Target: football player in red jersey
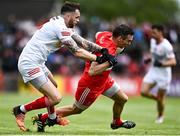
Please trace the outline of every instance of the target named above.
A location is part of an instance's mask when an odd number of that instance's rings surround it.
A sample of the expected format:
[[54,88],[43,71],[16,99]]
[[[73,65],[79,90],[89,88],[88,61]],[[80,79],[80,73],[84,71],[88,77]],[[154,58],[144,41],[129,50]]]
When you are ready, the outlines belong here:
[[[128,96],[121,90],[119,86],[110,75],[111,70],[112,68],[116,63],[115,59],[114,61],[106,61],[100,64],[96,62],[87,61],[85,67],[84,71],[79,81],[77,89],[75,96],[75,101],[73,105],[69,105],[64,107],[60,107],[56,109],[56,114],[61,117],[63,117],[75,114],[79,114],[85,110],[96,100],[98,96],[102,95],[106,96],[114,101],[113,110],[113,120],[111,124],[111,129],[116,129],[122,127],[129,129],[135,127],[136,124],[132,121],[124,121],[121,119],[121,115],[124,105],[127,101],[128,100]],[[105,56],[105,57],[110,58],[105,60],[111,60],[111,58],[119,53],[118,51],[122,51],[123,49],[131,44],[133,40],[133,30],[129,27],[125,25],[119,25],[111,32],[106,31],[104,32],[98,32],[96,35],[96,43],[102,47],[108,49],[108,51],[104,49],[105,53],[106,51],[110,54]],[[43,130],[44,130],[45,125],[38,125],[39,122],[42,122],[39,124],[46,124],[43,122],[46,122],[48,116],[47,112],[43,114],[38,114],[38,115],[34,117],[34,122],[37,122],[38,128],[38,129]],[[95,54],[98,55],[102,55],[100,54]]]

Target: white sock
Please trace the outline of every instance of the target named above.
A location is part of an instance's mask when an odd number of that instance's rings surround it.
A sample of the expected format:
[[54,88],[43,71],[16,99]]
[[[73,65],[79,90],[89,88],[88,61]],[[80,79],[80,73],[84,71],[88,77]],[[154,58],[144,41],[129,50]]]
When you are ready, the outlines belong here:
[[55,112],[51,114],[49,114],[49,118],[53,120],[54,119],[56,118],[56,113]]
[[21,104],[20,109],[21,111],[25,113],[27,112],[23,104],[22,106]]

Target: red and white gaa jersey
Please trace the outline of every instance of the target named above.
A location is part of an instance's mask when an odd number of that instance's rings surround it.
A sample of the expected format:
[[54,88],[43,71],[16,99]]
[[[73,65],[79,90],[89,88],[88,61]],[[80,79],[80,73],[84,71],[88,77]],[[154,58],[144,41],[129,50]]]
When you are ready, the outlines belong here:
[[[85,68],[85,69],[81,78],[81,81],[85,80],[85,83],[91,84],[95,86],[100,85],[105,83],[108,78],[112,68],[108,69],[102,73],[103,74],[93,76],[89,76],[88,72],[90,67],[91,63],[90,61],[86,61]],[[117,48],[112,39],[112,33],[107,31],[103,32],[101,32],[97,33],[96,38],[96,44],[97,44],[103,47],[108,49],[108,50],[111,55],[115,55],[116,54],[116,50]],[[95,54],[98,55],[102,55],[100,54]]]

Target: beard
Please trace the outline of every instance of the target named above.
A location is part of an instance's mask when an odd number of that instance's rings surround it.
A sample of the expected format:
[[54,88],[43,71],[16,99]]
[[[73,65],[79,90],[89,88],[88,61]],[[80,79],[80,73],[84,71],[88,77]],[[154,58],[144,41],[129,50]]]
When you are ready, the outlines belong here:
[[73,24],[69,24],[69,28],[74,28],[74,25]]
[[69,27],[70,28],[74,28],[75,25],[72,19],[68,21],[70,22],[68,23]]

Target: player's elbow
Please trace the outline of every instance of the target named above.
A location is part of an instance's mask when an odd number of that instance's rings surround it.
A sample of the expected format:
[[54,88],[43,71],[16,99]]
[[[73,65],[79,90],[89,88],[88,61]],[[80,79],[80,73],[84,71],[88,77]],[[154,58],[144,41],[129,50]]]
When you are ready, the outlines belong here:
[[177,62],[176,63],[176,59],[172,59],[169,63],[169,66],[176,66]]
[[80,49],[77,50],[72,54],[76,57],[80,57],[80,53],[81,54],[79,50]]

